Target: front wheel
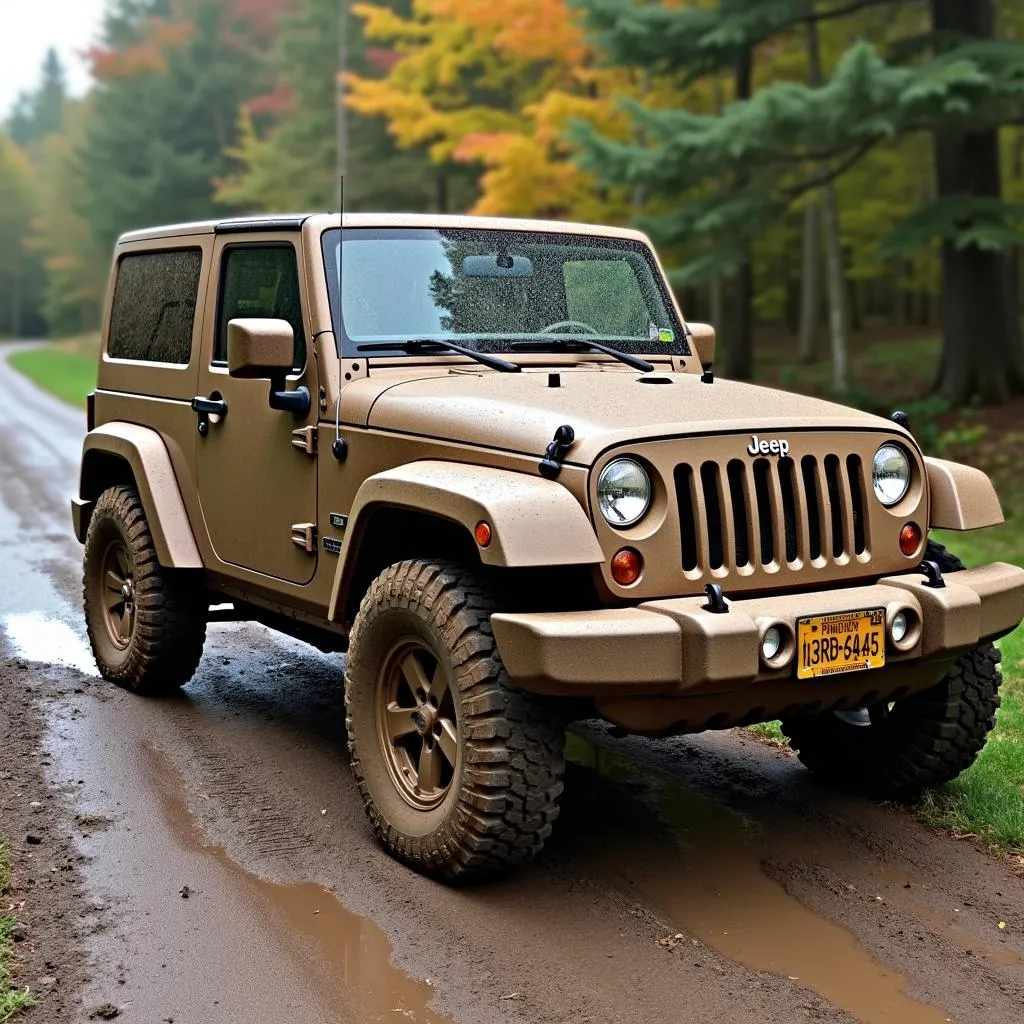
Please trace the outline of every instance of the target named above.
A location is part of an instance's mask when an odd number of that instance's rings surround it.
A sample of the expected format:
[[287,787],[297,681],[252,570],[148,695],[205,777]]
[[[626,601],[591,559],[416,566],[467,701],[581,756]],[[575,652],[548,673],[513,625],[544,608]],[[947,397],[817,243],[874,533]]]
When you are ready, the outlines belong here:
[[[783,720],[782,729],[804,765],[829,781],[884,799],[913,800],[923,790],[954,779],[974,762],[994,724],[1000,701],[999,651],[989,642],[961,654],[947,674],[937,685],[889,705]],[[964,569],[962,562],[937,543],[929,542],[925,558],[938,563],[944,574]]]
[[564,730],[552,707],[512,686],[500,660],[489,624],[493,605],[485,588],[466,569],[446,563],[407,560],[387,568],[369,587],[353,625],[345,671],[345,696],[351,765],[371,823],[378,838],[394,856],[424,873],[452,880],[492,873],[522,862],[540,850],[556,819],[564,769]]

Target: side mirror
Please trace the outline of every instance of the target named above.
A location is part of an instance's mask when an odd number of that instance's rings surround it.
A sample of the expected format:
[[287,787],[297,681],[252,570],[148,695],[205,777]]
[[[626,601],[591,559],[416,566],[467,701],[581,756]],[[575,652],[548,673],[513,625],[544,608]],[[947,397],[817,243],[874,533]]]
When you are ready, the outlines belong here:
[[227,338],[227,354],[229,375],[236,378],[283,380],[292,368],[294,349],[294,334],[292,326],[285,320],[278,319],[244,318],[231,320],[228,325]]
[[715,328],[708,324],[687,322],[691,332],[691,340],[697,356],[705,369],[713,364],[715,356],[716,338]]
[[270,379],[269,405],[272,409],[291,412],[297,416],[306,416],[309,412],[311,401],[308,388],[301,386],[294,391],[286,391],[286,377],[293,367],[294,351],[294,330],[286,320],[270,318],[241,318],[231,320],[228,325],[227,342],[228,372],[231,377],[246,379]]

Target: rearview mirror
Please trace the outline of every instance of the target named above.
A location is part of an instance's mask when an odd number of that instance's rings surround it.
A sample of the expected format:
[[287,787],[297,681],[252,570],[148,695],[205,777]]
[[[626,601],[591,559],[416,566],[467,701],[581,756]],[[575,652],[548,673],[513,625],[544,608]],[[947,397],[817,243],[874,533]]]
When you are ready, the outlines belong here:
[[294,356],[294,334],[292,326],[286,320],[267,318],[241,318],[231,320],[228,325],[227,338],[228,371],[231,377],[250,379],[268,379],[282,382],[292,368]]
[[716,343],[716,337],[715,328],[710,324],[688,322],[687,326],[690,328],[693,346],[702,366],[706,368],[714,362]]
[[291,391],[286,390],[286,377],[293,368],[294,354],[294,330],[286,320],[270,318],[240,318],[231,320],[228,325],[227,350],[229,375],[235,378],[270,380],[269,404],[272,409],[289,412],[301,417],[308,415],[311,402],[309,390],[304,384]]
[[461,265],[461,274],[466,277],[487,278],[523,278],[532,277],[534,273],[533,264],[527,257],[510,255],[506,253],[498,253],[494,255],[471,255],[464,258]]

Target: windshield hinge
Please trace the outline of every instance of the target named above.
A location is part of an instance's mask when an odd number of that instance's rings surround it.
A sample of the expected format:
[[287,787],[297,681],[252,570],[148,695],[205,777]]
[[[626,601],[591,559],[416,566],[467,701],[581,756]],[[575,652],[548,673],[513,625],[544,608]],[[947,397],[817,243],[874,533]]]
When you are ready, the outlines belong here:
[[315,553],[317,546],[317,528],[315,523],[300,523],[291,525],[291,539],[294,544],[308,553]]

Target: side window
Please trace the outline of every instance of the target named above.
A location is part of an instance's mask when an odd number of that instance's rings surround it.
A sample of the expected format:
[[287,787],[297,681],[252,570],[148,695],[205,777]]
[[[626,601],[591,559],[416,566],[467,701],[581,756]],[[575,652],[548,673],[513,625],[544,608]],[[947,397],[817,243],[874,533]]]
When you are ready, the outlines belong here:
[[295,341],[293,368],[298,370],[305,366],[306,358],[305,333],[302,316],[296,251],[291,244],[240,245],[226,248],[222,265],[218,321],[213,354],[213,363],[227,363],[227,328],[230,321],[237,318],[270,318],[283,319],[292,325]]
[[119,261],[112,305],[107,347],[107,355],[112,358],[187,365],[190,360],[202,259],[201,249],[196,248],[127,254]]

